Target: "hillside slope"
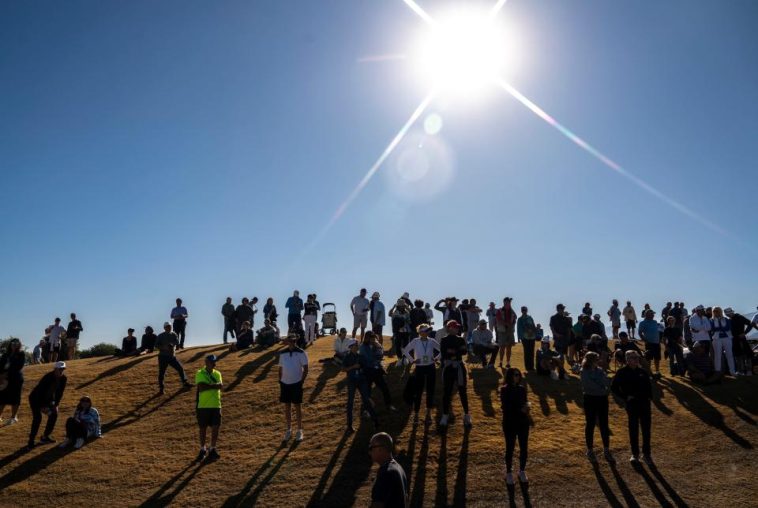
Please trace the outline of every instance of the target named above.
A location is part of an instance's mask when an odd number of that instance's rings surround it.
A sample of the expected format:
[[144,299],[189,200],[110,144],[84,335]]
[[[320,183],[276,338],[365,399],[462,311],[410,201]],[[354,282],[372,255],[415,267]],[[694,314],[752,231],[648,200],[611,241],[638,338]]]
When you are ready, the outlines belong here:
[[[364,421],[355,435],[344,435],[345,376],[332,366],[315,362],[331,354],[332,338],[325,338],[308,350],[312,371],[306,383],[304,411],[305,441],[298,445],[280,446],[283,429],[282,410],[278,402],[277,349],[226,353],[222,346],[191,348],[178,354],[188,373],[201,367],[205,353],[222,354],[218,367],[225,379],[223,424],[220,442],[221,461],[196,466],[197,434],[193,408],[194,390],[182,390],[175,372],[168,370],[166,395],[157,395],[155,355],[126,359],[101,358],[69,362],[69,382],[55,436],[62,440],[65,420],[82,394],[89,394],[102,414],[104,437],[75,452],[44,445],[23,453],[31,418],[25,397],[49,366],[28,366],[19,425],[0,428],[0,504],[4,506],[82,505],[137,506],[278,506],[368,506],[375,467],[370,465],[366,447],[373,427]],[[754,506],[755,446],[758,442],[756,378],[742,378],[702,390],[683,380],[663,378],[653,412],[653,449],[658,468],[635,471],[629,464],[625,414],[614,402],[611,406],[612,447],[619,464],[612,468],[602,460],[594,469],[584,457],[581,393],[577,377],[561,383],[528,375],[529,396],[536,424],[531,433],[529,467],[531,483],[527,492],[517,486],[513,493],[515,505],[551,506]],[[454,411],[459,417],[445,437],[438,434],[436,426],[415,425],[400,400],[402,385],[400,370],[390,365],[389,383],[401,412],[389,414],[377,397],[383,427],[397,439],[397,454],[409,477],[413,506],[501,506],[510,499],[503,478],[503,444],[500,407],[496,391],[503,378],[499,371],[470,367],[469,391],[474,427],[468,435],[463,432],[459,402],[454,398]],[[523,366],[518,346],[513,365]]]

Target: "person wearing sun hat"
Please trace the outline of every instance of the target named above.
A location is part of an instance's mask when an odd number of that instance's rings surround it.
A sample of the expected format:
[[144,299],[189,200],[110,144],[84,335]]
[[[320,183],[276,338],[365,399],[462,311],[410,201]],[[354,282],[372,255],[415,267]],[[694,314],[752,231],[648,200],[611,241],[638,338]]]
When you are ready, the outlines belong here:
[[37,433],[41,424],[43,414],[47,414],[47,423],[40,443],[52,443],[56,440],[51,436],[57,420],[58,408],[66,387],[67,379],[65,373],[66,363],[58,360],[54,365],[54,369],[43,376],[29,395],[29,401],[32,414],[32,421],[28,444],[29,449],[34,448]]
[[380,292],[373,292],[369,305],[371,326],[374,333],[381,337],[384,325],[386,324],[386,312],[384,304],[380,301]]
[[426,421],[431,422],[431,410],[434,405],[436,376],[436,362],[439,358],[441,349],[440,344],[435,340],[428,337],[433,327],[425,322],[417,326],[418,337],[414,338],[402,351],[404,358],[410,363],[414,365],[414,375],[416,379],[416,389],[414,395],[414,403],[415,419],[418,419],[423,391],[426,390],[426,406],[427,412]]
[[443,414],[440,421],[440,427],[447,427],[451,406],[451,401],[453,392],[457,386],[464,412],[464,427],[471,427],[472,419],[469,413],[467,390],[467,374],[466,367],[463,361],[463,355],[467,354],[468,349],[465,339],[459,335],[462,326],[456,320],[452,319],[446,323],[447,336],[442,339],[440,343],[441,357],[443,365],[442,377],[443,381]]
[[[205,356],[205,366],[197,371],[195,377],[195,382],[197,389],[196,413],[199,431],[200,450],[196,460],[199,462],[206,458],[207,453],[207,460],[216,460],[220,458],[216,448],[222,418],[221,413],[221,391],[223,387],[222,374],[215,368],[219,357],[213,354]],[[211,429],[211,437],[210,450],[206,451],[206,443],[207,429],[210,425]]]

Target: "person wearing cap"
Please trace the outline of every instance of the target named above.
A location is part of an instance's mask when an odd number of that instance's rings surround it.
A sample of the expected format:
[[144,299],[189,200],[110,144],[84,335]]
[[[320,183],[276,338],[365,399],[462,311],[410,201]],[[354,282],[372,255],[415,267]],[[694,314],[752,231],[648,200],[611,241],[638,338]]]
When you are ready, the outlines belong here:
[[65,448],[73,442],[75,449],[80,449],[88,438],[101,438],[101,432],[100,415],[97,409],[93,407],[91,397],[84,395],[80,400],[76,407],[73,415],[66,420],[66,436],[58,448]]
[[370,314],[371,330],[379,336],[381,337],[383,329],[386,323],[386,312],[384,304],[380,299],[380,292],[373,292],[369,306]]
[[59,361],[54,364],[54,369],[43,376],[31,392],[29,396],[29,401],[32,414],[32,421],[28,444],[29,450],[35,446],[35,439],[40,427],[43,413],[47,415],[47,422],[40,443],[52,443],[56,440],[51,436],[57,420],[58,408],[66,387],[67,379],[65,373],[66,365],[64,361]]
[[[205,459],[214,460],[220,458],[216,447],[222,418],[221,411],[221,391],[223,387],[222,374],[215,368],[218,360],[215,354],[208,354],[205,359],[205,367],[198,370],[195,375],[195,384],[197,388],[196,416],[199,429],[199,435],[200,449],[196,461],[200,462]],[[210,425],[211,435],[210,450],[206,450],[206,443],[207,429]]]
[[372,436],[368,449],[372,461],[379,465],[371,493],[371,508],[405,508],[409,506],[409,489],[406,474],[402,467],[393,457],[394,446],[392,438],[389,434],[382,432]]
[[546,336],[540,340],[540,348],[536,354],[536,371],[538,375],[546,375],[555,380],[561,379],[565,379],[565,372],[563,367],[563,363],[560,358],[560,353],[550,348],[550,338]]
[[191,386],[186,377],[185,372],[181,364],[175,356],[175,351],[179,344],[179,339],[176,333],[172,331],[171,323],[164,322],[164,332],[158,335],[155,346],[158,351],[158,360],[159,370],[158,375],[159,393],[164,394],[164,381],[166,369],[170,366],[177,371],[184,386],[189,387]]
[[627,301],[622,313],[626,323],[627,332],[631,340],[635,340],[635,334],[637,319],[635,308],[632,306],[631,301]]
[[528,372],[535,370],[534,369],[535,341],[537,328],[533,319],[528,313],[528,308],[525,306],[521,306],[521,315],[517,320],[516,326],[518,339],[523,345],[525,369]]
[[130,327],[127,331],[127,336],[122,339],[122,346],[120,352],[118,352],[118,356],[126,357],[127,356],[133,356],[137,354],[137,340],[134,334],[134,329]]
[[747,340],[747,335],[750,331],[752,327],[751,321],[742,315],[734,312],[732,308],[729,307],[724,310],[724,314],[730,319],[733,342],[733,346],[735,357],[735,368],[738,375],[743,375],[752,376],[752,351]]
[[173,321],[173,330],[179,337],[178,349],[183,349],[186,333],[186,327],[188,315],[188,311],[182,304],[182,298],[176,298],[176,307],[173,308],[170,314],[170,317]]
[[447,335],[440,342],[441,356],[443,368],[442,372],[443,386],[443,414],[440,421],[440,426],[447,427],[451,408],[451,401],[454,389],[457,387],[464,413],[464,426],[468,428],[472,426],[472,420],[469,410],[467,392],[467,374],[466,367],[463,361],[463,355],[467,354],[468,348],[465,340],[459,334],[462,325],[452,318],[446,324]]
[[352,342],[356,342],[358,344],[356,340],[347,337],[347,329],[343,327],[339,329],[338,335],[335,338],[333,347],[334,351],[333,360],[336,365],[341,365],[344,359],[349,352],[349,348]]
[[65,337],[65,329],[60,324],[62,319],[55,317],[54,324],[49,327],[49,333],[50,361],[51,363],[55,363],[60,355],[62,342]]
[[695,314],[689,317],[689,327],[692,333],[694,342],[704,342],[710,349],[711,341],[711,320],[706,315],[704,305],[698,305],[695,309]]
[[302,328],[302,324],[301,313],[303,309],[303,302],[299,295],[299,291],[295,290],[292,297],[288,298],[284,307],[288,309],[288,333]]
[[286,428],[282,442],[288,442],[292,434],[292,406],[294,405],[296,418],[297,430],[295,439],[297,443],[303,440],[302,414],[301,407],[303,395],[303,386],[308,374],[308,356],[302,349],[296,346],[297,334],[289,333],[284,341],[286,347],[279,352],[279,367],[280,403],[284,404]]
[[566,355],[571,342],[572,330],[571,321],[565,312],[565,307],[562,303],[556,304],[556,314],[551,316],[549,325],[553,336],[555,351],[559,354],[559,358],[561,363],[561,370],[564,370]]
[[227,297],[225,302],[222,306],[221,311],[224,320],[223,343],[228,344],[228,336],[230,333],[233,340],[235,337],[235,330],[236,326],[235,317],[235,308],[231,297]]
[[652,359],[655,370],[653,374],[653,379],[661,377],[660,370],[661,350],[660,337],[661,333],[657,322],[654,318],[655,312],[652,310],[646,310],[645,317],[639,324],[638,329],[640,337],[644,342],[646,347],[646,354],[648,360]]
[[441,350],[440,345],[437,341],[428,337],[433,327],[425,322],[417,326],[418,337],[415,338],[403,348],[402,354],[405,359],[414,366],[415,385],[414,402],[415,420],[418,420],[423,391],[426,391],[426,422],[431,424],[431,410],[434,405],[436,377],[436,363],[439,359]]
[[[483,367],[494,368],[495,361],[499,350],[498,345],[493,342],[493,334],[487,327],[487,321],[483,319],[478,322],[478,326],[472,333],[473,351],[473,355],[480,359]],[[491,355],[488,362],[488,355]]]
[[18,421],[17,417],[21,402],[21,395],[24,382],[23,370],[25,363],[25,356],[20,339],[13,338],[8,341],[7,347],[0,358],[0,372],[5,374],[7,382],[5,388],[0,390],[0,422],[3,421],[2,417],[6,405],[11,405],[11,417],[4,423],[7,425],[15,425]]
[[512,298],[507,297],[503,299],[503,306],[496,312],[496,340],[499,347],[499,354],[500,360],[499,365],[502,369],[504,354],[506,359],[506,368],[510,368],[511,349],[515,342],[515,327],[517,320],[516,312],[512,308]]
[[[361,406],[362,410],[367,412],[373,421],[375,428],[379,425],[378,418],[371,398],[367,380],[361,368],[359,351],[359,344],[357,340],[351,338],[347,340],[347,351],[341,362],[343,372],[345,372],[348,391],[346,410],[347,422],[347,432],[350,433],[356,432],[353,426],[353,412],[355,396],[355,392],[358,391],[361,397]],[[347,330],[343,327],[340,331],[340,335],[347,336]]]
[[636,351],[627,351],[625,355],[626,365],[617,371],[611,383],[611,391],[623,402],[628,418],[628,426],[631,450],[632,454],[630,460],[633,465],[639,462],[639,431],[641,427],[643,440],[642,451],[644,461],[650,466],[653,462],[651,455],[651,409],[652,385],[649,374],[640,367],[640,357]]
[[359,327],[361,331],[361,340],[363,339],[367,325],[369,306],[370,301],[366,298],[367,290],[362,288],[359,294],[352,299],[350,305],[351,312],[353,316],[353,321],[352,338],[356,338],[356,333]]
[[617,299],[613,299],[612,304],[607,313],[610,319],[612,328],[612,335],[614,340],[618,339],[618,334],[620,329],[621,323],[621,319],[622,313],[619,307],[619,303]]
[[409,343],[410,337],[410,312],[404,299],[398,299],[395,306],[390,309],[389,314],[391,321],[395,351],[396,356],[400,359],[404,366],[403,351],[404,347]]
[[736,376],[733,348],[733,341],[730,318],[725,317],[721,307],[717,306],[712,309],[713,318],[711,319],[712,343],[712,349],[714,360],[714,365],[717,372],[722,372],[722,356],[726,356],[728,369],[731,376]]

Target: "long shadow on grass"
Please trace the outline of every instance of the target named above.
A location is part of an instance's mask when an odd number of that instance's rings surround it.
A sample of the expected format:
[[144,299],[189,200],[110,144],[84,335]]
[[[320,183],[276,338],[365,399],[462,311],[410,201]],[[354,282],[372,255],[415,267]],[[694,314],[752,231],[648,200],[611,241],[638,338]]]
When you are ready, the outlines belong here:
[[181,388],[171,395],[163,399],[161,402],[144,412],[140,411],[148,405],[148,404],[161,396],[157,393],[140,403],[127,413],[102,425],[101,429],[103,434],[131,424],[144,418],[161,408],[182,393],[188,391],[188,388]]
[[194,355],[187,360],[186,359],[186,363],[190,364],[210,354],[215,352],[224,350],[229,351],[229,345],[220,345],[210,349],[203,348]]
[[616,482],[623,496],[626,503],[629,508],[639,508],[639,505],[631,491],[625,481],[621,476],[619,472],[615,463],[610,463],[609,466]]
[[466,505],[467,469],[468,453],[470,428],[465,428],[464,434],[459,454],[457,472],[454,490],[453,501],[453,506],[457,507]]
[[597,481],[610,506],[614,508],[623,508],[624,505],[619,500],[602,474],[599,467],[598,463],[593,463],[592,467]]
[[[0,492],[9,487],[15,484],[26,480],[37,473],[47,468],[57,461],[73,451],[73,448],[60,449],[56,446],[54,446],[41,453],[18,465],[0,478]],[[20,449],[17,453],[21,456],[24,452]],[[41,447],[46,445],[37,445]]]
[[[199,471],[207,462],[197,463],[193,461],[163,485],[149,498],[140,505],[142,508],[155,507],[161,507],[168,506],[173,500],[192,480]],[[191,469],[193,470],[175,487],[168,494],[164,495],[186,473]]]
[[668,482],[663,476],[654,464],[649,466],[650,471],[653,475],[663,487],[674,502],[677,508],[687,508],[688,504],[680,497],[676,491]]
[[440,449],[438,458],[437,477],[437,482],[435,496],[434,506],[447,506],[448,493],[447,480],[447,436],[444,432],[440,434]]
[[677,398],[681,405],[685,407],[702,421],[708,425],[721,430],[724,434],[741,447],[745,449],[753,449],[753,445],[733,429],[726,425],[722,413],[705,399],[698,391],[673,379],[668,379],[665,386]]
[[647,484],[656,499],[661,506],[665,508],[673,508],[672,504],[658,487],[655,482],[649,474],[644,469],[641,464],[637,463],[632,466],[635,471],[642,476],[644,480]]
[[349,435],[348,433],[344,433],[330,459],[326,466],[317,486],[308,502],[307,507],[316,506],[320,501],[329,478],[343,450]]
[[424,428],[421,446],[416,468],[416,475],[413,484],[410,502],[410,507],[419,507],[423,506],[424,495],[425,491],[426,471],[426,463],[428,458],[429,442],[429,425],[424,424]]
[[131,368],[144,361],[150,358],[157,358],[157,356],[151,355],[144,355],[146,356],[141,356],[133,360],[119,364],[101,373],[93,379],[76,387],[80,390],[106,378],[113,376]]
[[750,425],[755,426],[757,422],[750,415],[754,415],[758,414],[758,397],[755,396],[755,387],[751,380],[747,382],[746,378],[742,378],[738,384],[716,385],[707,386],[700,389],[704,396],[719,404],[727,406],[731,408],[737,416]]
[[553,398],[557,412],[566,415],[569,413],[568,402],[574,402],[581,407],[581,388],[578,382],[573,378],[569,377],[565,380],[553,380],[547,376],[541,376],[535,373],[528,373],[526,377],[526,381],[529,388],[538,396],[541,409],[545,416],[549,416],[551,410],[548,397]]
[[338,375],[341,370],[330,362],[322,364],[322,370],[317,379],[316,384],[312,390],[308,402],[310,403],[314,403],[327,384],[328,380]]
[[243,379],[250,375],[260,367],[270,361],[275,361],[280,350],[278,349],[265,352],[253,360],[242,365],[235,374],[235,380],[226,387],[225,391],[227,392],[231,391],[241,383]]
[[[297,448],[299,443],[293,442],[288,448],[284,442],[279,446],[271,457],[265,462],[259,468],[238,494],[229,497],[222,506],[222,508],[229,508],[243,506],[254,506],[260,495],[285,462],[292,451]],[[286,449],[285,453],[281,455],[276,463],[274,463],[275,459],[279,456],[281,451]],[[261,479],[261,476],[268,470],[268,474]]]
[[482,408],[486,417],[495,417],[495,410],[493,404],[493,393],[497,391],[499,377],[495,369],[483,368],[471,369],[471,375],[473,382],[474,391],[482,403]]

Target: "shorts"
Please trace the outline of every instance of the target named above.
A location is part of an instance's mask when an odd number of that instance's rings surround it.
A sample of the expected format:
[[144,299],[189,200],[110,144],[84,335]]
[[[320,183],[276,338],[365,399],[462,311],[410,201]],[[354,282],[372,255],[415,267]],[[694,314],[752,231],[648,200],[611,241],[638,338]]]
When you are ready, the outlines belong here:
[[514,345],[516,341],[515,340],[515,334],[513,328],[508,328],[504,331],[496,331],[496,342],[499,346],[503,347],[509,345]]
[[645,356],[649,359],[661,360],[661,347],[660,343],[646,343],[646,354]]
[[626,325],[628,329],[635,329],[636,327],[636,321],[631,320],[627,320],[626,323]]
[[356,328],[366,328],[367,326],[368,317],[366,313],[363,314],[355,315],[354,316],[354,322],[353,327]]
[[621,325],[620,321],[613,321],[611,322],[612,328],[620,328]]
[[303,381],[291,384],[287,384],[280,382],[280,402],[284,403],[301,404],[303,396]]
[[221,425],[221,408],[197,408],[196,412],[197,414],[197,422],[200,427],[208,427],[206,426],[216,427]]

